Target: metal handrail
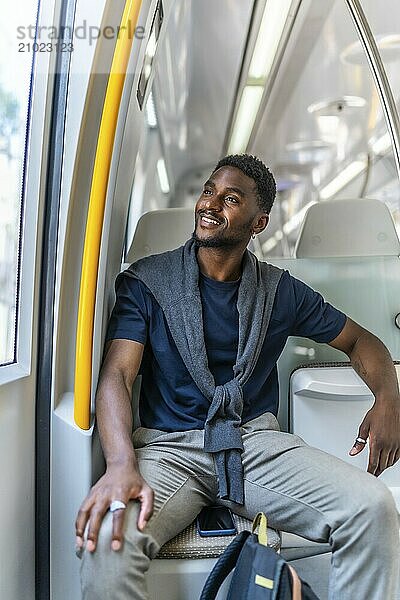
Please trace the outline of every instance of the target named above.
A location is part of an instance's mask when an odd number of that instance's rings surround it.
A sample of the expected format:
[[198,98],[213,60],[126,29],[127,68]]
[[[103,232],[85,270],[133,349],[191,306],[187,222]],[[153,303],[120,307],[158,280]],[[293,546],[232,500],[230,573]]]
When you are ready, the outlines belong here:
[[119,111],[126,72],[141,4],[141,0],[127,0],[123,12],[119,34],[116,43],[104,102],[98,138],[91,186],[81,274],[76,344],[74,404],[74,419],[77,426],[86,431],[90,426],[90,414],[92,367],[92,353],[95,306],[100,247],[111,161]]
[[351,16],[358,33],[361,44],[363,46],[382,106],[393,147],[395,162],[399,179],[400,177],[400,121],[395,99],[392,91],[380,53],[366,16],[359,0],[345,0]]

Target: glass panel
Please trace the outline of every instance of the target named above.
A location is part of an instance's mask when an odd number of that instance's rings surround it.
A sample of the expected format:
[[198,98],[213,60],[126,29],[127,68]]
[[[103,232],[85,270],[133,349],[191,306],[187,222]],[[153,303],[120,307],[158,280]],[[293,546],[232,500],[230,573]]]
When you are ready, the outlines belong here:
[[[390,145],[385,144],[387,129],[373,79],[364,53],[358,41],[358,36],[346,4],[341,0],[325,3],[315,0],[310,3],[302,3],[291,40],[275,83],[275,87],[262,119],[251,151],[263,158],[277,177],[279,194],[271,215],[271,222],[260,240],[262,244],[265,256],[292,256],[305,211],[313,203],[341,198],[370,197],[380,199],[388,205],[395,219],[399,220],[399,186]],[[371,1],[365,4],[372,5],[377,14],[379,5],[381,22],[390,11],[382,8],[382,4]]]
[[[377,43],[395,100],[398,112],[400,108],[400,72],[399,68],[400,54],[400,3],[396,0],[382,0],[378,3],[373,0],[363,0],[362,5],[371,29]],[[385,202],[392,211],[398,233],[400,236],[400,187],[392,149],[383,116],[377,124],[372,142],[381,158],[382,165],[385,169],[387,174],[384,184],[371,191],[378,198]]]
[[398,107],[400,99],[400,72],[398,67],[400,59],[400,5],[398,0],[380,0],[380,3],[375,0],[363,0],[362,6],[373,34],[380,50],[380,55],[385,67],[391,87],[396,99]]
[[[372,257],[304,259],[286,258],[271,258],[270,262],[281,268],[288,269],[291,274],[303,281],[322,294],[326,300],[379,337],[388,348],[394,360],[400,360],[400,338],[399,331],[395,325],[395,317],[399,311],[398,294],[400,283],[400,260],[395,256],[382,257],[374,256]],[[341,352],[332,348],[326,344],[319,344],[309,339],[297,337],[290,337],[278,362],[281,400],[279,422],[287,428],[285,411],[290,375],[296,367],[317,362],[334,361],[348,361],[348,357]],[[377,293],[370,293],[373,289]]]
[[32,61],[33,39],[25,39],[26,34],[36,19],[37,3],[30,0],[21,0],[16,3],[3,3],[0,21],[0,179],[1,183],[0,194],[0,365],[16,361],[15,351],[17,326],[18,278],[20,227],[24,189],[24,177],[26,154]]
[[153,20],[146,48],[143,65],[139,79],[137,91],[137,97],[141,111],[142,110],[145,96],[152,71],[153,60],[155,55],[164,14],[163,11],[163,6],[161,0],[159,0]]

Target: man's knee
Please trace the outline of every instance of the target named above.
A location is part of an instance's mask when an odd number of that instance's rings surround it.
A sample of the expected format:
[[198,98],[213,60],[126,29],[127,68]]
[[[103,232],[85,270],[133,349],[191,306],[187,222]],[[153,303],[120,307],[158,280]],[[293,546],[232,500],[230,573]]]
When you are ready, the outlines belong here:
[[106,597],[108,585],[114,586],[114,576],[120,576],[119,570],[123,565],[122,561],[116,563],[117,569],[111,564],[114,562],[111,548],[112,526],[112,515],[108,512],[104,517],[100,528],[96,545],[96,549],[92,552],[86,551],[86,543],[82,553],[80,570],[81,578],[82,596],[84,600],[90,600],[95,598],[102,593]]
[[359,495],[356,504],[361,506],[366,511],[373,514],[380,513],[387,515],[392,515],[397,514],[396,507],[393,497],[388,487],[381,481],[379,479],[368,476],[368,480],[366,480],[365,485],[362,489],[359,490]]
[[83,598],[87,599],[96,598],[97,590],[102,590],[103,597],[108,597],[105,593],[106,589],[114,590],[115,597],[119,597],[117,591],[121,586],[128,587],[130,581],[139,583],[148,567],[150,559],[156,554],[158,548],[149,531],[140,532],[137,527],[137,522],[139,507],[138,503],[130,502],[125,515],[124,539],[120,551],[113,551],[111,547],[113,529],[112,514],[107,512],[101,525],[95,552],[84,551],[82,555],[81,574],[81,579]]
[[374,479],[373,491],[369,502],[367,501],[370,505],[370,513],[375,515],[380,514],[385,521],[390,520],[398,527],[399,524],[398,513],[393,496],[388,487],[378,479]]
[[355,500],[355,507],[358,514],[362,516],[365,528],[371,528],[375,535],[390,535],[394,540],[398,539],[399,522],[399,518],[397,510],[392,494],[386,485],[378,479],[370,477],[365,480],[365,484],[359,491],[358,497]]
[[150,528],[147,526],[143,532],[138,529],[137,524],[140,506],[139,502],[131,501],[125,510],[124,527],[124,539],[121,550],[116,552],[111,549],[112,538],[113,534],[113,515],[109,511],[104,517],[100,528],[95,552],[91,553],[84,551],[84,555],[96,557],[101,560],[103,556],[112,556],[121,554],[125,551],[130,552],[132,548],[150,555],[154,553],[152,536]]

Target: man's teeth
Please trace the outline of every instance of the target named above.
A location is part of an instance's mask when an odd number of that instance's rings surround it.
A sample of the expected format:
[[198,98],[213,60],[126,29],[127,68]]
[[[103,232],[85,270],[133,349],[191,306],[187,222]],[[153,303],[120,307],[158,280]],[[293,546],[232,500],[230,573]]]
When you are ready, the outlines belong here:
[[213,224],[219,225],[219,222],[210,218],[203,216],[202,215],[202,219],[207,222]]

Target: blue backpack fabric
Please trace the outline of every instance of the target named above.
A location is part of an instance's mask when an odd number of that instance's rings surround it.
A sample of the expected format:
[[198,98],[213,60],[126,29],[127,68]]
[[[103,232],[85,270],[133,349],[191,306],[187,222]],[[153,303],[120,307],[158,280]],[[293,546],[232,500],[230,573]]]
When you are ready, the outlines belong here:
[[[226,600],[292,600],[292,576],[286,561],[271,548],[267,546],[267,522],[264,513],[259,513],[253,521],[253,532],[243,531],[234,539],[221,556],[208,577],[201,594],[200,600],[214,600],[224,580],[231,571],[235,568]],[[301,580],[301,600],[319,600],[307,583]],[[259,525],[259,535],[253,533]]]

